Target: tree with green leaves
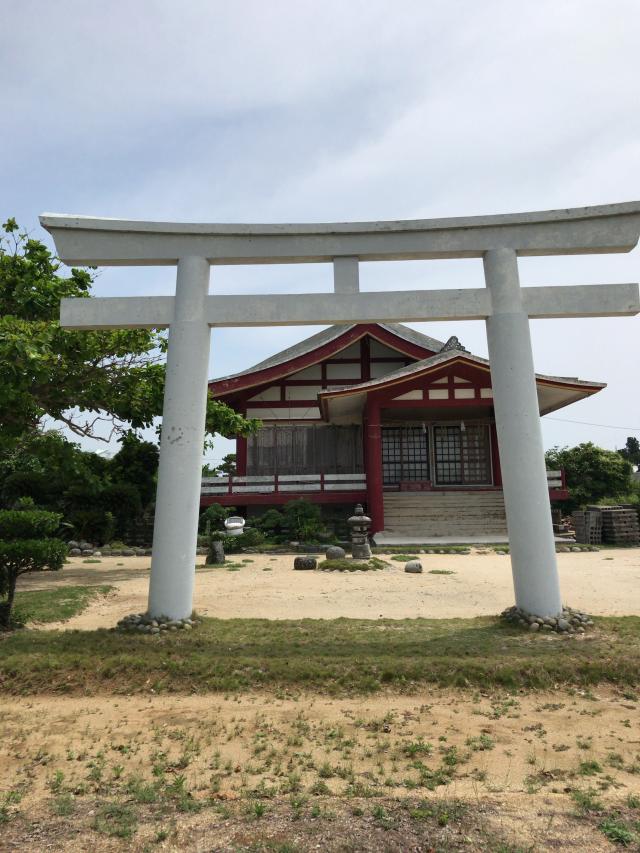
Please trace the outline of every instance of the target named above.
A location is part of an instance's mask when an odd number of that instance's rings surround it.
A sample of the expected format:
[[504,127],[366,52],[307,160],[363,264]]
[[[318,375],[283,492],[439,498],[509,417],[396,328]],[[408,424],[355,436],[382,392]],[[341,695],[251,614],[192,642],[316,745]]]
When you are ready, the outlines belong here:
[[614,499],[618,496],[627,494],[631,489],[631,464],[616,451],[612,451],[601,448],[590,442],[573,447],[554,447],[545,453],[547,469],[565,469],[569,499],[559,503],[566,512],[588,504],[594,504],[605,498]]
[[84,451],[55,431],[26,433],[15,441],[11,448],[0,454],[0,505],[10,509],[20,499],[29,498],[42,508],[63,514],[63,527],[68,538],[88,540],[97,544],[104,544],[114,538],[126,540],[135,523],[142,518],[154,497],[159,454],[156,444],[140,440],[134,433],[126,433],[120,440],[120,449],[111,460],[97,454]]
[[[67,277],[60,273],[61,265],[44,244],[22,232],[12,217],[3,225],[4,235],[0,240],[0,452],[28,433],[35,433],[48,419],[60,422],[74,435],[109,440],[112,436],[149,427],[162,411],[167,340],[165,332],[156,330],[79,331],[62,329],[58,322],[61,298],[90,298],[95,273],[89,270],[73,269]],[[206,422],[207,433],[229,436],[252,434],[259,422],[246,419],[224,404],[209,397]]]
[[640,466],[640,442],[637,437],[629,436],[627,438],[625,447],[617,451],[622,457],[635,466]]

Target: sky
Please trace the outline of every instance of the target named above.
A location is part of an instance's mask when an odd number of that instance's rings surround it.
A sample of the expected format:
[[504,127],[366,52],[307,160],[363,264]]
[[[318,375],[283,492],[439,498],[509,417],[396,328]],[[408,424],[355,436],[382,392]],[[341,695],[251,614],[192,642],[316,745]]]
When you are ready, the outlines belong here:
[[[245,0],[240,4],[211,0],[20,0],[0,0],[0,77],[1,81],[0,217],[14,216],[33,236],[52,244],[37,222],[42,211],[125,218],[214,222],[309,222],[466,216],[621,202],[640,198],[640,4],[635,0],[341,0]],[[603,392],[542,419],[546,447],[591,441],[608,448],[623,447],[628,434],[640,437],[638,378],[640,318],[532,320],[534,359],[538,372],[608,382]],[[523,286],[627,282],[640,279],[640,248],[629,254],[519,259]],[[484,286],[481,260],[361,264],[362,290]],[[331,291],[330,265],[213,268],[211,293],[290,293]],[[211,378],[238,371],[318,331],[320,327],[214,330],[210,368]],[[174,267],[101,269],[95,295],[148,295],[173,293]],[[444,341],[454,333],[475,354],[488,354],[483,322],[416,324],[415,328]],[[221,438],[207,457],[218,460],[234,447]]]

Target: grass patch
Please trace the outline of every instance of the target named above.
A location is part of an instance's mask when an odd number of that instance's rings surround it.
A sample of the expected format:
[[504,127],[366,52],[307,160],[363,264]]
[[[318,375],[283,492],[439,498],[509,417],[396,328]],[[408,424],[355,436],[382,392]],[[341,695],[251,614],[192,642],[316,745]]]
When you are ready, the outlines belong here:
[[317,567],[319,570],[326,571],[354,572],[359,571],[365,572],[379,570],[386,564],[381,560],[373,558],[369,561],[364,562],[360,561],[355,561],[351,559],[344,558],[340,559],[325,560],[320,562]]
[[434,570],[429,570],[428,574],[441,575],[450,575],[455,574],[455,572],[451,570],[433,569]]
[[49,692],[84,694],[95,693],[180,692],[302,688],[342,695],[375,691],[387,687],[409,692],[430,684],[467,687],[552,688],[554,684],[583,686],[605,683],[630,687],[640,684],[640,616],[596,618],[597,629],[587,642],[571,642],[554,634],[545,637],[531,636],[500,622],[497,617],[441,620],[340,619],[330,620],[203,619],[197,630],[156,637],[107,631],[17,631],[0,639],[0,692],[14,694]]
[[470,553],[471,546],[467,545],[450,545],[435,545],[425,546],[424,552],[428,554],[450,554],[465,555]]
[[31,622],[47,623],[66,620],[80,613],[95,599],[107,595],[115,588],[110,585],[98,586],[71,586],[42,590],[26,590],[17,592],[14,607],[14,620],[21,625]]
[[638,834],[632,830],[630,826],[620,818],[612,817],[608,817],[599,824],[599,828],[604,835],[613,843],[621,844],[623,846],[628,846],[636,843],[640,840]]
[[126,839],[130,839],[137,830],[137,816],[134,810],[128,806],[115,802],[104,804],[97,810],[92,827],[98,832],[112,837],[116,837]]
[[394,546],[387,545],[383,546],[372,546],[372,552],[378,554],[415,555],[420,554],[422,550],[421,547],[405,546],[407,545],[399,546]]
[[396,561],[401,562],[405,562],[409,561],[413,559],[415,555],[411,555],[404,553],[400,554],[394,554],[390,556],[390,559]]

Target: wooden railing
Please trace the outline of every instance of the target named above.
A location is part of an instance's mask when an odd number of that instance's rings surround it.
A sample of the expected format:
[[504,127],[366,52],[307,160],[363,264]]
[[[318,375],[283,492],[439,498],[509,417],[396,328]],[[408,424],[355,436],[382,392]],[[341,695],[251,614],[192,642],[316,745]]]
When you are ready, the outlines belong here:
[[[206,477],[202,479],[201,495],[232,495],[304,493],[347,492],[365,491],[366,487],[366,474],[320,474],[283,475]],[[550,491],[566,490],[566,485],[564,470],[547,471],[547,483]]]
[[295,493],[307,492],[312,493],[346,491],[352,492],[366,489],[366,474],[316,474],[249,476],[235,476],[202,478],[201,495],[213,495]]
[[548,488],[551,490],[566,489],[565,470],[547,470],[547,478]]

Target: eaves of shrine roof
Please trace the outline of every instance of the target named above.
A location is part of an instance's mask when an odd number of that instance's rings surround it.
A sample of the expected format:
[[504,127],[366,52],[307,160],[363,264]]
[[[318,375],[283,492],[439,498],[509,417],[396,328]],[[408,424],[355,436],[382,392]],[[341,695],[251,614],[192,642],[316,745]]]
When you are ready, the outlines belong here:
[[[406,366],[377,378],[348,386],[334,387],[329,390],[319,392],[318,397],[323,415],[328,417],[332,400],[349,397],[358,398],[353,401],[359,407],[364,404],[368,393],[385,389],[398,385],[400,394],[403,385],[437,371],[442,367],[458,364],[472,366],[490,375],[490,364],[488,359],[460,350],[455,349],[442,351],[430,357]],[[541,374],[535,374],[541,414],[546,414],[598,392],[606,387],[606,383],[583,380],[573,377],[565,377]]]
[[210,380],[210,384],[218,384],[270,371],[313,353],[339,339],[351,330],[357,329],[358,325],[375,325],[399,339],[428,351],[437,352],[443,347],[442,342],[399,323],[378,323],[370,324],[333,325],[266,359],[240,372]]

